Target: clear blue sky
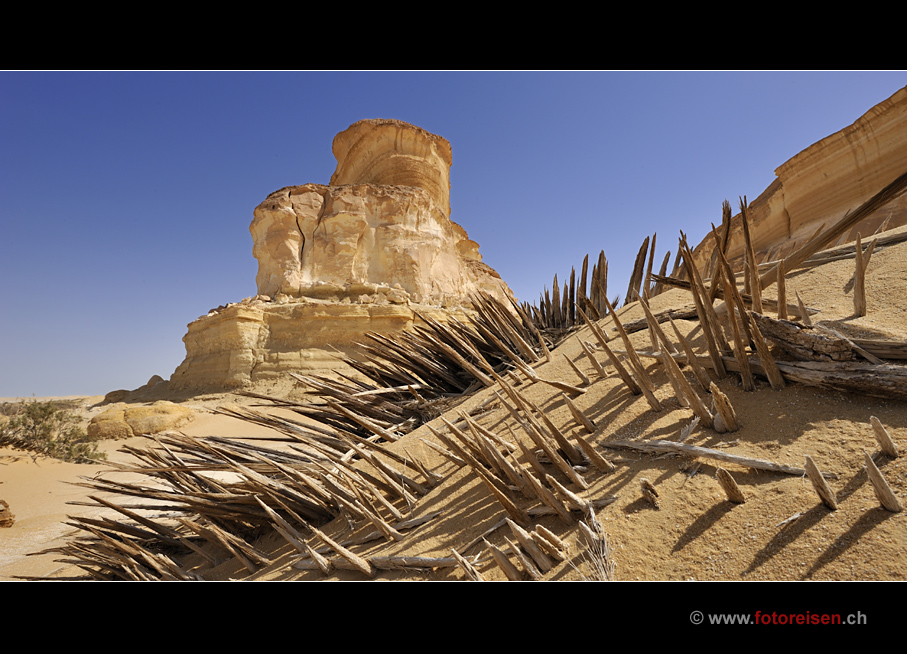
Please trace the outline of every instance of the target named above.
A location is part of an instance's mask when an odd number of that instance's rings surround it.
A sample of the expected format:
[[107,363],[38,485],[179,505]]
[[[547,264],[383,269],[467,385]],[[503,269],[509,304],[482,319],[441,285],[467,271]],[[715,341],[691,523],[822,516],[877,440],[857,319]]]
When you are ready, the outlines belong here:
[[905,72],[0,72],[0,397],[100,393],[143,385],[153,373],[168,378],[183,358],[186,325],[210,309],[254,295],[257,266],[248,229],[253,210],[271,191],[292,184],[327,183],[335,165],[330,146],[334,135],[362,118],[396,118],[446,137],[452,143],[451,216],[479,243],[484,260],[498,271],[520,299],[535,302],[556,272],[561,279],[588,254],[604,250],[609,260],[609,294],[624,292],[634,256],[645,236],[658,232],[658,261],[667,249],[674,251],[680,228],[697,243],[720,217],[722,200],[754,199],[774,179],[773,169],[806,147],[845,126],[907,84]]

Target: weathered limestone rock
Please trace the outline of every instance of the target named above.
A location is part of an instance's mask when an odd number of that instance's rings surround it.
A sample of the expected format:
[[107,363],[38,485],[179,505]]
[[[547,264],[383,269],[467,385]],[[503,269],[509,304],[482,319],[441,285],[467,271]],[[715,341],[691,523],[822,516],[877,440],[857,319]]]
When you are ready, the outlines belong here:
[[3,500],[0,500],[0,528],[6,528],[11,527],[15,522],[15,515],[11,511],[7,502]]
[[461,311],[446,310],[435,307],[386,302],[348,303],[318,300],[294,301],[284,303],[253,301],[250,305],[234,304],[191,323],[184,339],[188,355],[170,378],[170,388],[179,390],[210,391],[236,389],[284,377],[288,371],[324,374],[339,372],[355,375],[354,370],[338,362],[338,354],[354,355],[359,350],[358,343],[367,342],[363,334],[370,331],[384,333],[410,328],[418,319],[414,311],[442,321],[448,315],[455,315],[462,320],[467,316]]
[[449,170],[452,163],[452,151],[449,141],[401,120],[361,120],[334,137],[333,152],[338,163],[330,182],[331,187],[356,184],[393,185],[421,188],[427,191],[435,204],[449,217],[450,213],[449,195],[450,191]]
[[409,295],[396,294],[398,303],[407,298],[419,303],[464,303],[471,292],[480,288],[502,297],[508,292],[496,272],[482,262],[477,246],[460,226],[450,220],[449,191],[450,144],[444,139],[401,121],[367,120],[355,124],[335,138],[334,151],[339,163],[329,186],[310,184],[279,189],[255,209],[250,231],[254,240],[253,253],[260,263],[256,282],[259,295],[322,298],[329,297],[358,299],[369,285],[386,284]]
[[153,434],[178,427],[192,418],[194,414],[193,409],[167,401],[159,401],[147,406],[130,406],[122,404],[115,405],[106,411],[92,418],[87,428],[87,433],[90,437],[98,439],[124,439],[143,434]]
[[470,295],[481,289],[508,303],[511,292],[495,271],[482,262],[477,243],[469,239],[464,229],[449,219],[451,145],[441,137],[399,120],[364,120],[337,135],[332,146],[338,163],[329,185],[313,184],[287,187],[270,194],[254,211],[250,227],[254,255],[258,261],[257,296],[217,309],[191,323],[184,339],[188,356],[172,375],[169,385],[172,390],[213,391],[239,388],[285,375],[288,370],[319,372],[339,371],[336,353],[353,354],[367,331],[386,332],[409,328],[418,320],[416,312],[442,320],[452,312],[462,318],[471,309]]
[[[790,254],[808,241],[822,224],[829,227],[843,217],[846,212],[859,206],[907,170],[907,87],[868,111],[851,125],[807,148],[776,169],[777,178],[748,208],[754,249],[760,262],[767,254],[773,260]],[[852,230],[841,242],[853,241],[858,231],[865,237],[876,229],[888,218],[890,228],[907,224],[907,195],[901,195]],[[728,259],[737,262],[738,270],[743,257],[743,238],[740,218],[733,217]],[[707,236],[694,252],[701,270],[710,257],[714,243],[712,236]]]

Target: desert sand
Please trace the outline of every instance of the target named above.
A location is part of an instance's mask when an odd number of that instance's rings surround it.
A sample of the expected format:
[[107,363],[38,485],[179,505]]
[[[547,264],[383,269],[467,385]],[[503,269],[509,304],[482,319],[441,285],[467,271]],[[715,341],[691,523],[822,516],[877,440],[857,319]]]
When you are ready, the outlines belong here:
[[[580,340],[595,342],[586,326],[561,343],[548,362],[534,367],[541,378],[583,385],[564,357],[573,361],[592,382],[573,401],[596,426],[588,440],[616,466],[609,474],[590,467],[581,472],[589,487],[577,493],[586,499],[617,498],[596,516],[610,541],[616,580],[904,580],[907,576],[907,513],[882,509],[864,468],[864,453],[869,453],[901,502],[907,502],[907,403],[788,383],[784,390],[774,390],[760,377],[754,391],[743,391],[737,374],[716,382],[731,401],[740,423],[739,431],[721,434],[696,426],[685,442],[734,454],[802,467],[807,454],[829,478],[838,509],[827,508],[804,476],[754,470],[724,462],[746,499],[743,503],[730,503],[716,478],[716,460],[608,449],[609,441],[677,440],[694,415],[677,401],[663,367],[653,358],[644,362],[663,409],[655,412],[641,395],[631,395],[600,351],[596,353],[610,376],[600,380],[580,349]],[[486,579],[506,579],[479,537],[506,551],[507,526],[488,531],[508,515],[480,479],[424,445],[434,437],[425,424],[387,447],[421,461],[441,479],[408,510],[415,516],[438,515],[397,541],[384,539],[354,547],[358,556],[449,556],[452,548],[471,560]],[[105,473],[109,466],[68,464],[4,449],[0,453],[0,498],[8,502],[17,522],[0,532],[0,580],[28,577],[66,578],[80,572],[51,554],[25,556],[61,544],[73,534],[65,516],[102,514],[104,509],[79,505],[92,492],[72,482]],[[852,337],[907,341],[907,243],[874,252],[866,276],[867,316],[856,318],[849,283],[855,269],[852,258],[789,274],[786,292],[819,312],[811,318]],[[216,553],[217,564],[197,568],[205,579],[324,580],[321,571],[298,569],[302,554],[273,532],[255,544],[271,561],[252,572],[224,552]],[[178,431],[195,437],[281,438],[273,429],[207,411],[221,403],[256,404],[251,398],[225,394],[183,400],[197,415]],[[541,577],[547,580],[579,580],[593,575],[576,526],[554,515],[534,519],[570,545],[569,555]],[[582,433],[557,390],[546,383],[524,384],[519,388],[568,435]],[[390,580],[454,580],[467,578],[460,567],[376,572],[372,578]],[[509,440],[521,436],[506,411],[492,402],[478,422]],[[885,426],[902,453],[897,459],[881,454],[869,421],[873,415]],[[675,288],[651,299],[654,312],[690,304],[690,292]],[[339,518],[322,528],[333,538],[343,540],[362,528]],[[700,354],[706,350],[697,320],[676,321]],[[492,397],[490,388],[473,393],[448,416],[451,420]],[[129,461],[120,441],[103,444],[112,461]],[[618,311],[623,322],[644,317],[637,302]],[[650,350],[649,334],[644,329],[630,336],[636,349]],[[643,496],[641,479],[646,478],[658,492],[657,507]],[[104,408],[95,405],[100,398],[85,398],[82,413],[86,420]],[[358,580],[367,578],[357,571],[333,571],[327,578]],[[613,338],[611,318],[598,323]],[[135,437],[128,445],[145,446],[149,440]],[[277,392],[294,390],[291,379]],[[440,417],[429,425],[444,430]],[[774,285],[763,294],[774,299]]]

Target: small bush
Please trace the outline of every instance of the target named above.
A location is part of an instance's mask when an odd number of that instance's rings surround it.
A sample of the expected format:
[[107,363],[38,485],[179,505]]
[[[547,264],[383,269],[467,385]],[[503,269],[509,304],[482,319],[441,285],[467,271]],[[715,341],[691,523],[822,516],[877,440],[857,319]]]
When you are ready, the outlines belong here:
[[52,402],[31,401],[19,405],[15,411],[3,412],[11,416],[4,424],[0,424],[0,445],[24,449],[69,462],[80,463],[89,463],[107,459],[106,454],[99,451],[97,441],[90,438],[78,424],[78,418],[69,411]]

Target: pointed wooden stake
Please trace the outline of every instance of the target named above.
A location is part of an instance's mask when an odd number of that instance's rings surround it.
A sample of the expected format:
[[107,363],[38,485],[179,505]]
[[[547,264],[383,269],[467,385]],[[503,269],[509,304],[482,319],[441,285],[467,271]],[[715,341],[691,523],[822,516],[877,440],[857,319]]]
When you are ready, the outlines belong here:
[[575,437],[581,448],[586,455],[595,467],[601,471],[608,473],[612,472],[616,469],[614,465],[596,450],[593,444],[588,441],[578,433]]
[[564,561],[570,549],[569,545],[552,532],[542,525],[537,525],[531,533],[534,540],[553,558]]
[[512,564],[507,556],[499,549],[485,540],[484,543],[492,555],[498,565],[503,571],[508,580],[513,581],[522,581],[523,577],[519,570]]
[[746,499],[736,482],[728,471],[721,467],[717,467],[716,477],[726,494],[728,500],[733,503],[744,503]]
[[375,570],[369,562],[355,554],[330,538],[325,534],[313,526],[309,525],[309,529],[320,538],[323,542],[340,556],[351,564],[358,570],[372,579],[375,575]]
[[626,331],[623,327],[614,308],[605,297],[603,300],[611,315],[611,317],[626,348],[630,366],[638,382],[640,389],[653,410],[658,411],[662,411],[662,406],[655,396],[652,385],[645,372],[645,369]]
[[746,198],[745,196],[740,199],[740,208],[746,254],[746,260],[749,266],[750,292],[752,296],[752,303],[753,310],[762,313],[762,302],[761,293],[762,287],[759,282],[759,272],[749,227]]
[[466,559],[454,549],[450,549],[453,556],[457,561],[459,565],[469,579],[473,581],[484,581],[484,578],[480,572]]
[[681,333],[674,321],[669,316],[669,319],[680,344],[686,355],[687,359],[687,364],[690,365],[699,384],[704,391],[708,391],[711,381],[707,371],[700,363],[696,355],[688,341]]
[[805,464],[804,468],[808,477],[821,500],[830,510],[837,510],[837,503],[835,494],[810,456],[808,454],[805,458]]
[[[584,353],[591,363],[596,372],[601,379],[607,378],[608,374],[597,360],[586,342],[579,338],[581,347]],[[581,309],[577,308],[578,312]]]
[[786,272],[785,271],[784,261],[783,260],[778,264],[777,283],[777,298],[778,304],[777,315],[779,320],[787,320],[786,286],[785,281]]
[[611,349],[605,336],[596,323],[592,322],[582,311],[579,312],[596,337],[600,345],[617,371],[623,381],[634,395],[640,395],[642,392],[639,386]]
[[712,382],[710,388],[717,413],[714,423],[714,430],[720,433],[737,431],[739,427],[735,411],[726,395]]
[[870,419],[876,439],[880,446],[883,454],[896,459],[899,455],[897,447],[886,430],[877,417],[871,415]]
[[691,253],[685,241],[685,237],[680,240],[679,246],[683,253],[683,262],[691,284],[690,289],[693,296],[700,322],[714,370],[720,379],[728,376],[721,357],[721,351],[726,349],[716,314],[713,318],[714,310],[708,299],[708,295],[703,296],[703,287]]
[[563,355],[566,360],[570,366],[580,379],[585,387],[591,385],[590,379],[581,371],[579,369],[573,361],[564,353]]
[[858,317],[865,316],[867,312],[865,292],[865,273],[864,254],[862,250],[861,237],[859,232],[857,236],[855,253],[856,267],[854,275],[853,301],[854,303],[854,315]]
[[753,317],[751,312],[747,312],[747,319],[750,325],[750,329],[757,352],[767,377],[773,390],[782,390],[785,386],[785,381],[774,360],[767,344]]
[[507,523],[520,546],[532,559],[538,568],[543,573],[548,573],[554,566],[554,564],[548,555],[540,549],[537,543],[532,537],[530,533],[512,521],[508,519]]
[[807,309],[799,294],[799,292],[795,292],[798,304],[799,310],[799,318],[802,323],[807,326],[813,326]]
[[873,461],[869,454],[864,451],[865,468],[872,484],[876,495],[884,509],[894,512],[899,512],[903,511],[903,507],[891,488]]
[[561,396],[577,423],[584,428],[587,432],[592,433],[595,431],[595,425],[583,413],[567,395],[561,393]]

